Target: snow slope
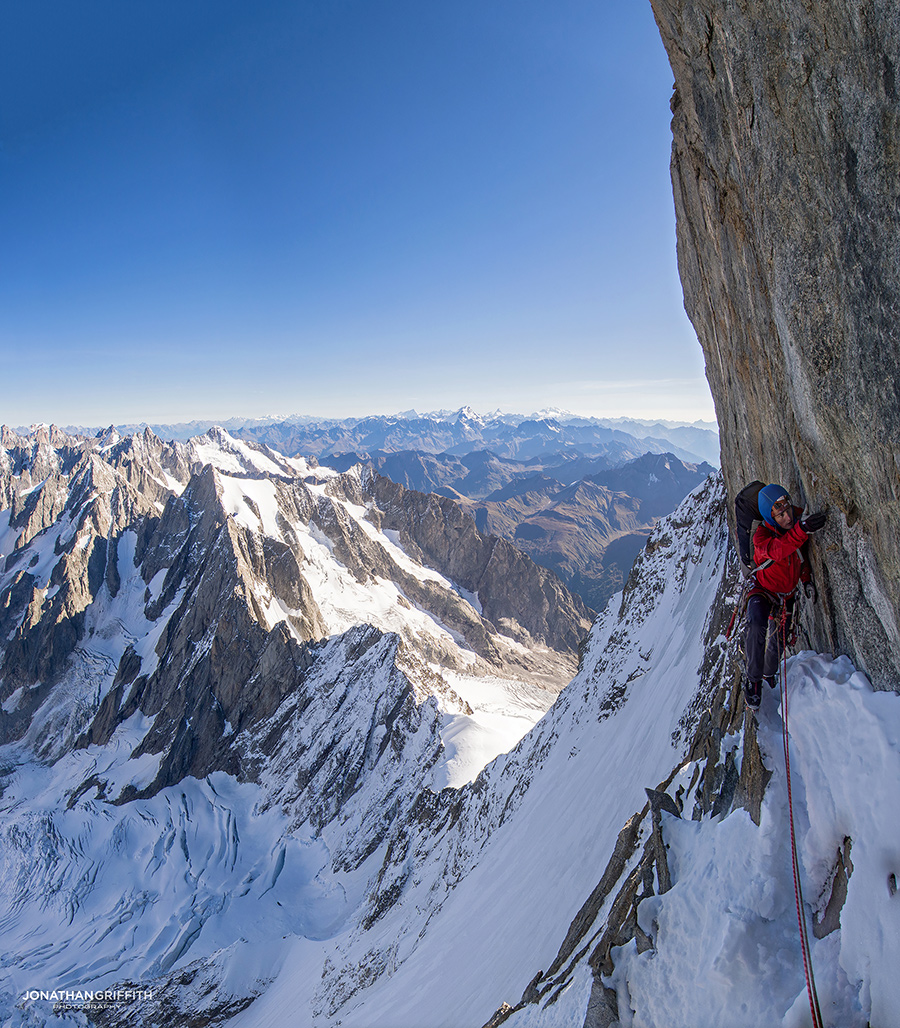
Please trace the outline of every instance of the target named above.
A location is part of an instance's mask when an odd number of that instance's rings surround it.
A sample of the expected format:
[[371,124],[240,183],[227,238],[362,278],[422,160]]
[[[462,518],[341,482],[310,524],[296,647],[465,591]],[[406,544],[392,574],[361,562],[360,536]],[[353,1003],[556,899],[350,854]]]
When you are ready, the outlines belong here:
[[[697,1028],[711,1026],[804,1028],[812,1023],[802,964],[793,884],[779,695],[765,693],[757,737],[772,775],[757,828],[744,809],[698,821],[663,816],[673,888],[663,895],[643,900],[639,924],[654,940],[654,948],[639,954],[634,942],[613,952],[615,971],[609,983],[617,989],[621,1024],[627,1028]],[[848,660],[804,652],[789,659],[788,676],[795,825],[817,993],[825,1025],[834,1028],[900,1025],[900,901],[895,893],[900,861],[900,828],[893,814],[900,778],[900,696],[874,691]],[[589,993],[589,972],[582,964],[572,984],[553,1008],[526,1007],[504,1022],[511,1028],[531,1028],[583,1024]],[[837,854],[849,837],[852,870],[839,930],[819,940],[812,933],[814,918],[821,918],[829,896]],[[672,787],[689,780],[694,766],[687,764]]]
[[[233,1022],[241,1028],[277,1023],[293,1009],[309,1010],[311,1026],[339,1024],[347,1028],[448,1028],[483,1024],[504,1000],[516,1001],[537,970],[550,964],[570,921],[599,878],[622,824],[644,801],[644,786],[655,787],[681,756],[671,734],[697,691],[703,655],[703,626],[719,583],[727,538],[724,527],[699,516],[718,495],[709,482],[679,515],[691,525],[679,534],[661,529],[656,547],[644,562],[642,583],[627,600],[621,617],[614,606],[595,625],[582,670],[550,711],[510,755],[499,757],[474,785],[482,800],[465,808],[471,822],[459,825],[458,834],[430,840],[411,870],[403,896],[374,927],[334,940],[326,950],[333,986],[320,984],[320,975],[286,970],[264,997]],[[367,988],[352,990],[352,971],[365,963],[384,969]]]

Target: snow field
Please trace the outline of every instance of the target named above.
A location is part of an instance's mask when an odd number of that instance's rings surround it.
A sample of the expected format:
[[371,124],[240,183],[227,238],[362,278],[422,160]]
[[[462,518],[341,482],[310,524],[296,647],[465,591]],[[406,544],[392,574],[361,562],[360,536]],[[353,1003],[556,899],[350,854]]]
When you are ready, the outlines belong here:
[[441,735],[445,750],[444,757],[435,769],[433,787],[437,792],[446,787],[458,788],[476,779],[484,767],[500,754],[509,752],[549,709],[556,697],[554,693],[526,683],[507,679],[467,676],[440,668],[441,674],[455,692],[471,706],[473,714],[443,714]]
[[[108,764],[127,764],[137,725],[118,731],[112,746],[76,751],[50,767],[33,764],[20,768],[2,796],[4,853],[0,863],[0,885],[7,902],[3,915],[3,952],[0,958],[0,982],[7,995],[17,997],[30,990],[107,988],[118,982],[160,975],[186,959],[209,958],[223,948],[237,946],[235,970],[260,943],[280,951],[284,935],[320,938],[331,933],[347,912],[343,890],[325,873],[330,855],[321,840],[295,838],[287,831],[283,816],[274,810],[259,814],[260,788],[238,784],[226,774],[215,774],[201,782],[189,779],[148,799],[113,808],[85,795],[69,810],[59,804],[70,784],[109,770]],[[32,888],[35,880],[44,882],[40,893]]]
[[[335,559],[331,540],[314,523],[290,522],[303,550],[302,571],[330,632],[338,635],[363,622],[411,639],[425,639],[452,654],[457,664],[475,664],[476,658],[463,639],[428,612],[408,603],[395,583],[381,578],[362,584]],[[434,664],[433,669],[473,706],[473,715],[446,713],[442,737],[448,753],[435,775],[435,788],[457,787],[473,779],[490,760],[513,747],[551,705],[555,695],[517,680],[462,675]],[[223,507],[245,528],[284,542],[278,522],[278,491],[272,480],[239,479],[220,474]],[[325,485],[305,485],[324,502],[337,505],[404,570],[424,582],[432,582],[473,602],[469,595],[437,572],[417,564],[401,547],[396,532],[381,532],[366,518],[367,508],[326,495]],[[271,594],[257,596],[270,629],[293,613]],[[512,640],[505,640],[510,647],[528,652]]]
[[[865,1028],[869,1024],[893,1028],[900,1023],[900,903],[891,890],[890,874],[900,874],[900,826],[893,814],[900,785],[900,696],[875,692],[845,657],[834,660],[807,651],[790,659],[788,667],[794,817],[814,976],[825,1025],[831,1028]],[[663,896],[643,901],[639,923],[656,941],[656,949],[639,955],[633,943],[613,953],[622,1024],[628,1028],[689,1028],[726,1023],[741,1028],[765,1025],[805,1028],[811,1021],[801,957],[790,853],[790,834],[778,696],[765,689],[757,736],[772,777],[765,796],[758,830],[744,810],[734,810],[727,818],[693,822],[662,815],[674,887]],[[852,871],[839,931],[817,941],[812,932],[814,912],[821,915],[828,900],[837,853],[847,836],[852,840]]]
[[242,474],[252,470],[271,475],[283,476],[286,470],[261,452],[254,449],[221,429],[213,429],[209,434],[193,439],[187,444],[194,458],[202,464],[209,464],[227,474]]

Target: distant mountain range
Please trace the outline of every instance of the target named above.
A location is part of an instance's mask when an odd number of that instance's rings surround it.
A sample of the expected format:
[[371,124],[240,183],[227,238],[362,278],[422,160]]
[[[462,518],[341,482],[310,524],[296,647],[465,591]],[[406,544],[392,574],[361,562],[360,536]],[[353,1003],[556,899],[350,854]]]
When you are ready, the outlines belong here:
[[[458,410],[324,420],[301,415],[224,421],[232,436],[289,457],[311,458],[341,473],[363,463],[405,489],[452,498],[480,531],[507,539],[543,567],[554,570],[591,610],[599,611],[624,584],[632,564],[658,517],[668,513],[713,470],[718,460],[718,437],[714,424],[579,417],[563,411],[547,410],[527,416],[495,412],[481,416],[467,406]],[[151,427],[158,437],[178,442],[206,430],[206,421]],[[102,430],[81,429],[78,436],[105,440],[133,433],[134,425]]]
[[[518,460],[484,450],[462,455],[425,453],[420,451],[353,453],[321,457],[320,462],[343,473],[359,463],[369,463],[378,473],[408,489],[449,496],[473,519],[479,531],[508,539],[540,565],[554,571],[592,610],[602,610],[611,596],[622,588],[633,563],[658,518],[669,513],[715,469],[709,464],[682,461],[672,453],[642,453],[636,456],[616,445],[611,455],[589,458],[570,450]],[[625,451],[632,459],[620,459]]]
[[[671,452],[683,461],[719,463],[718,431],[714,423],[699,421],[693,424],[658,420],[588,418],[553,409],[525,415],[496,412],[480,415],[467,406],[455,411],[440,411],[423,414],[413,410],[394,415],[378,415],[362,418],[322,419],[299,415],[217,421],[199,421],[170,425],[116,425],[123,436],[148,427],[162,439],[187,440],[218,424],[236,437],[258,442],[289,456],[329,456],[340,453],[415,450],[435,454],[445,453],[461,455],[486,449],[501,457],[525,459],[554,452],[574,451],[587,457],[606,456],[615,464],[648,452]],[[71,425],[65,430],[83,435],[97,435],[98,429]]]

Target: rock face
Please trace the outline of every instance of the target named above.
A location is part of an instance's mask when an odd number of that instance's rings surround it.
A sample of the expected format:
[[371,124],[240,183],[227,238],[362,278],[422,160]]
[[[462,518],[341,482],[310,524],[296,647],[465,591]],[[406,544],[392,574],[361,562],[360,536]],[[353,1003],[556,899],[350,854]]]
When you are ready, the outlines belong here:
[[830,521],[813,548],[814,572],[821,596],[812,645],[849,654],[879,688],[896,688],[900,675],[900,537],[894,528],[900,520],[900,395],[898,391],[898,315],[900,311],[900,82],[900,9],[889,0],[870,0],[866,3],[730,0],[650,0],[674,71],[672,176],[677,216],[678,254],[686,306],[703,348],[721,433],[723,468],[731,495],[753,478],[779,482],[810,509],[829,508]]
[[462,513],[453,500],[407,490],[383,477],[375,476],[366,491],[374,498],[384,527],[399,534],[401,545],[428,566],[441,568],[448,576],[478,598],[482,615],[520,641],[528,641],[528,637],[559,652],[575,651],[590,627],[589,612],[578,598],[568,592],[556,575],[535,564],[506,540],[478,532],[473,521]]

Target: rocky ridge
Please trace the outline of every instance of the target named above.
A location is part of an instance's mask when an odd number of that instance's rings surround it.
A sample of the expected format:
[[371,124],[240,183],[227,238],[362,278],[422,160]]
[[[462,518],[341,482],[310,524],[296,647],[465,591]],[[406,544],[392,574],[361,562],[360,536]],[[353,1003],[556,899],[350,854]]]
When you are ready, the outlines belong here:
[[342,471],[362,462],[371,465],[380,474],[407,489],[452,497],[474,520],[479,532],[504,537],[542,566],[554,571],[592,610],[601,610],[613,594],[620,590],[657,517],[673,511],[680,501],[714,469],[708,464],[685,463],[671,453],[644,453],[623,463],[609,456],[585,457],[572,450],[521,460],[499,457],[487,450],[461,455],[400,451],[334,455],[323,458],[323,463]]
[[[725,643],[724,634],[733,609],[738,574],[733,558],[727,560],[703,629],[705,653],[696,693],[684,711],[673,738],[684,746],[683,756],[660,782],[645,787],[647,802],[624,822],[600,879],[574,917],[551,964],[531,979],[517,1004],[504,1003],[483,1027],[498,1028],[502,1024],[542,1024],[541,1011],[549,1013],[579,974],[587,975],[590,985],[583,1028],[615,1028],[620,1024],[619,993],[611,985],[617,972],[613,949],[632,945],[638,954],[652,953],[658,944],[642,915],[641,903],[669,892],[673,884],[664,829],[664,816],[701,822],[724,817],[736,809],[745,809],[758,827],[762,801],[771,773],[766,767],[758,745],[753,717],[743,702],[739,653]],[[647,573],[650,556],[637,564],[627,586],[619,616],[618,632],[639,617],[654,579]],[[720,524],[726,521],[724,489],[703,497],[710,504],[701,517]],[[660,533],[652,541],[647,551],[663,561],[673,559],[672,538]],[[615,711],[627,699],[627,682],[609,691],[600,709]],[[612,639],[615,657],[626,636]],[[606,670],[602,658],[593,671],[594,677]]]

